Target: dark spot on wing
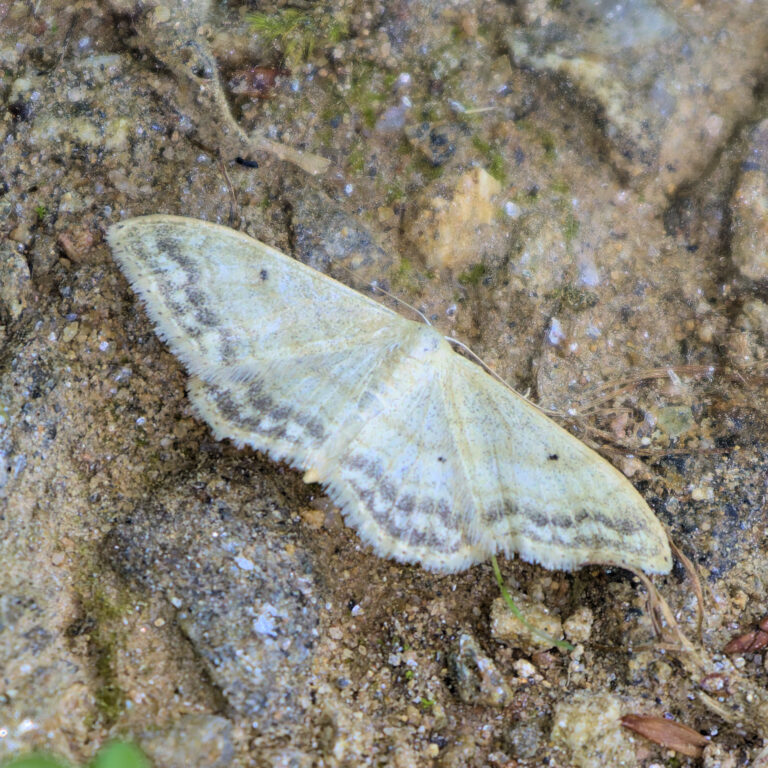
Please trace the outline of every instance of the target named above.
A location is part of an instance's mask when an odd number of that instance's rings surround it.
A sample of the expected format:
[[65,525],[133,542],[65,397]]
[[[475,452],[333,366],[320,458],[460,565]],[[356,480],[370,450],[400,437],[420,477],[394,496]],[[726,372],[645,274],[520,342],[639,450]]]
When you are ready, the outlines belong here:
[[195,319],[202,325],[208,327],[216,327],[219,323],[219,318],[209,307],[197,307],[195,313]]
[[236,360],[236,354],[237,348],[230,334],[222,331],[219,335],[219,348],[222,361],[226,364],[233,364]]
[[594,513],[594,519],[602,525],[607,528],[621,534],[628,535],[635,534],[643,528],[642,524],[639,520],[635,520],[624,517],[616,519],[607,517],[604,513]]
[[194,286],[187,286],[185,293],[190,303],[199,308],[204,306],[206,299],[205,294],[198,288]]
[[185,254],[177,237],[171,235],[165,234],[161,231],[156,237],[156,241],[159,251],[163,253],[170,259],[180,266],[186,277],[189,284],[195,284],[199,279],[199,273],[195,261]]
[[505,498],[501,504],[496,504],[487,508],[483,513],[483,520],[487,523],[492,525],[497,523],[506,517],[513,517],[519,514],[518,506],[512,501]]
[[361,455],[356,455],[347,460],[350,468],[358,470],[368,477],[374,480],[379,480],[383,476],[384,472],[382,463],[365,457]]
[[271,427],[265,429],[260,419],[246,414],[226,390],[206,385],[207,393],[224,417],[231,422],[249,430],[255,434],[275,438],[284,438],[289,424],[299,424],[308,436],[320,443],[326,436],[323,425],[316,419],[306,413],[285,405],[279,405],[268,395],[264,393],[261,384],[258,380],[251,383],[247,394],[254,397],[249,402],[249,414],[254,408],[277,423]]
[[391,505],[395,502],[397,495],[396,489],[392,482],[385,478],[380,481],[379,489],[379,493],[381,497],[387,504]]
[[459,523],[458,515],[454,514],[452,507],[444,500],[440,498],[435,505],[435,511],[437,516],[446,527],[452,529],[458,527]]

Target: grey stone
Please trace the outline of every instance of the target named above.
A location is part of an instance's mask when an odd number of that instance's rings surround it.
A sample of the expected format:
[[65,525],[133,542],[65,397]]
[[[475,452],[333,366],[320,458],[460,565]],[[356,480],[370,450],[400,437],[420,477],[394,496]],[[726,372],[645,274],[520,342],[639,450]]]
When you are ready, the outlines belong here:
[[359,219],[348,214],[323,193],[309,186],[291,194],[292,220],[296,256],[304,263],[342,282],[351,283],[359,289],[364,289],[372,280],[381,280],[391,269],[394,261],[391,253],[387,253],[376,241],[372,234]]
[[[555,6],[530,1],[520,4],[528,25],[511,28],[506,38],[514,65],[556,75],[562,92],[577,108],[592,111],[610,150],[611,161],[631,180],[638,181],[661,196],[704,169],[742,116],[747,118],[755,97],[749,84],[752,70],[759,67],[765,33],[764,23],[723,17],[722,22],[739,35],[740,60],[726,78],[717,64],[718,55],[735,44],[724,35],[702,33],[685,22],[684,15],[671,12],[665,4],[651,0],[630,0],[619,5],[609,0],[577,0]],[[690,82],[688,88],[679,88],[680,81]]]
[[[164,595],[177,610],[177,620],[232,709],[261,727],[274,727],[277,723],[297,722],[302,716],[301,698],[316,634],[317,617],[310,561],[299,552],[292,556],[285,553],[284,542],[265,526],[238,513],[223,502],[214,500],[189,504],[182,499],[167,506],[154,504],[137,507],[130,516],[115,526],[106,538],[105,558],[123,577]],[[245,571],[236,563],[239,557],[247,557],[255,567]]]
[[493,660],[484,653],[475,639],[470,634],[462,634],[459,638],[457,647],[449,657],[449,667],[454,684],[459,697],[465,703],[503,707],[511,700],[512,692]]
[[235,751],[233,741],[233,724],[224,717],[204,714],[192,714],[182,718],[167,729],[155,732],[147,732],[140,735],[138,741],[155,768],[175,768],[182,765],[192,768],[228,768],[232,763]]
[[768,119],[754,128],[750,134],[748,148],[742,161],[739,181],[731,199],[732,224],[731,255],[733,262],[743,276],[753,281],[768,281]]
[[11,321],[17,320],[31,298],[32,290],[29,267],[24,257],[8,242],[0,244],[0,320],[5,312]]

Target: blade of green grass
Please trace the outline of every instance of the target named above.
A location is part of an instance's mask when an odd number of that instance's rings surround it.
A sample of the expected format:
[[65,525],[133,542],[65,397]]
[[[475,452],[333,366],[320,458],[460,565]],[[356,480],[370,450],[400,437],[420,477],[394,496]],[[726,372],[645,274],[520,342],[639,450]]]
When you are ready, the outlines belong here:
[[547,633],[531,624],[525,617],[516,605],[504,584],[503,578],[495,554],[491,558],[492,567],[502,596],[513,615],[535,636],[551,644],[559,649],[566,651],[570,651],[574,650],[574,646],[565,640],[559,640]]

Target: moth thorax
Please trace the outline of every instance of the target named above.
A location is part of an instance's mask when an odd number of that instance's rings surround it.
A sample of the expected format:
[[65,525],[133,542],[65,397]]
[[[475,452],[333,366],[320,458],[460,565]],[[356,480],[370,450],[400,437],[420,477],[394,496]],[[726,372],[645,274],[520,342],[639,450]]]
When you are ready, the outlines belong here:
[[430,326],[421,326],[415,330],[408,346],[408,357],[417,360],[428,360],[438,354],[442,354],[445,350],[447,343],[442,335],[434,328]]

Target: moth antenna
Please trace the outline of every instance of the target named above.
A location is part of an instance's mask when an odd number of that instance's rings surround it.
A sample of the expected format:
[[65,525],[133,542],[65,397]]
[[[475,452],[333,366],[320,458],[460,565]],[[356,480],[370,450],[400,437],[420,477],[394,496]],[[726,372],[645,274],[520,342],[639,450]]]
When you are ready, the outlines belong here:
[[376,281],[374,281],[369,284],[371,289],[374,293],[379,292],[396,302],[408,308],[420,317],[426,325],[431,327],[432,324],[424,313],[409,303],[380,287]]
[[[375,279],[367,284],[373,293],[379,292],[386,296],[395,302],[402,305],[411,310],[421,318],[425,324],[431,327],[432,324],[423,312],[401,298],[391,293],[380,286]],[[344,265],[336,265],[350,275],[353,279],[356,277],[353,270]]]
[[529,399],[526,395],[520,393],[516,390],[502,377],[487,365],[480,356],[464,343],[457,339],[447,336],[443,337],[451,344],[461,349],[493,378],[505,387],[516,394],[521,396],[534,407],[541,412],[545,413],[544,409],[534,402]]

